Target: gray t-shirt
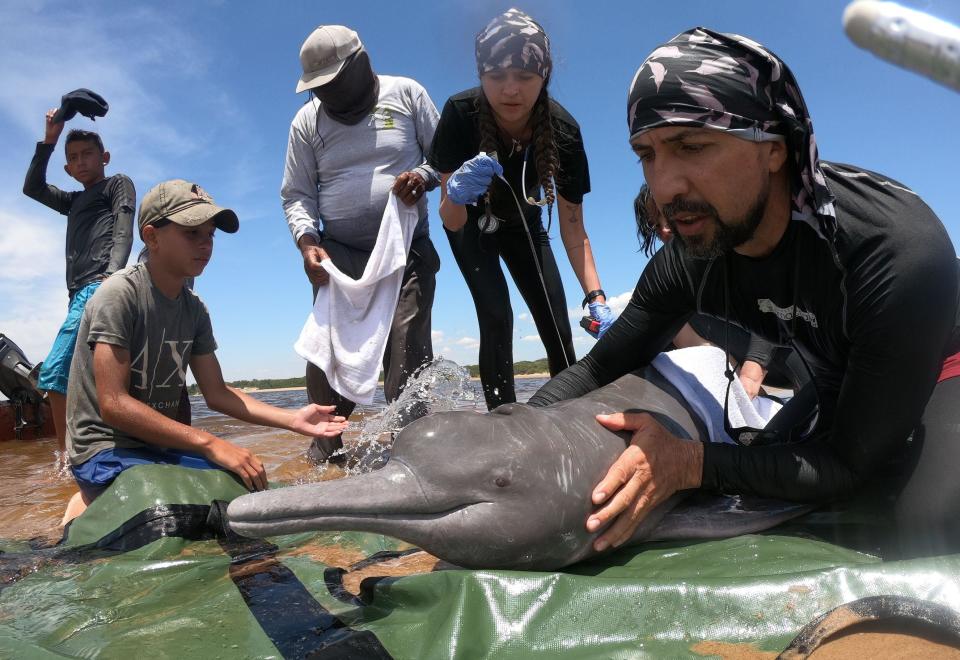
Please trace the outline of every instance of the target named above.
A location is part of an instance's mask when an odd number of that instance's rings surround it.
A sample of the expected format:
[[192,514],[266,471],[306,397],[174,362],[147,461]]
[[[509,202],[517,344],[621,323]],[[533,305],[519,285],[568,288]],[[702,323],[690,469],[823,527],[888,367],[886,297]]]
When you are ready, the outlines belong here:
[[71,464],[80,465],[100,451],[113,448],[141,448],[149,445],[107,425],[101,418],[93,369],[93,348],[96,343],[110,344],[129,350],[131,360],[129,394],[171,419],[177,419],[187,368],[192,355],[210,354],[216,350],[210,319],[205,305],[196,294],[184,287],[176,299],[171,300],[154,287],[146,263],[138,263],[114,274],[102,284],[87,304],[80,325],[67,394],[67,448]]

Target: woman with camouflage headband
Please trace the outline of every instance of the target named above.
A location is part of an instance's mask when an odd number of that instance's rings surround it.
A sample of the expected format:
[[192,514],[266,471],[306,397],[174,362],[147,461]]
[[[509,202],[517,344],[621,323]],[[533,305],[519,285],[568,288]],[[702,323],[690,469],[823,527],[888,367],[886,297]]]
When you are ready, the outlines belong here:
[[440,212],[451,248],[474,299],[480,328],[480,374],[487,406],[492,409],[501,404],[515,401],[512,347],[513,320],[507,284],[499,262],[504,260],[532,315],[545,346],[552,376],[576,361],[561,278],[541,218],[541,206],[546,206],[550,220],[556,204],[561,236],[572,267],[586,295],[582,303],[599,323],[598,335],[603,334],[613,321],[596,269],[582,217],[582,198],[590,189],[588,166],[579,127],[574,119],[547,94],[551,70],[549,39],[540,25],[521,11],[512,9],[493,19],[476,37],[476,56],[481,86],[452,96],[444,106],[428,162],[441,173],[442,197]]

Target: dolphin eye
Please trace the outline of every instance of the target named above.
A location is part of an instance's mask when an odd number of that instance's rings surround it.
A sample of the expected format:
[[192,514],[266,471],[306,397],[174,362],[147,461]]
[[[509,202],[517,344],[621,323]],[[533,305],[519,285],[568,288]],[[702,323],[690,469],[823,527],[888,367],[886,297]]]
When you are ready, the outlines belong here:
[[510,480],[506,477],[500,476],[495,479],[495,485],[501,488],[506,487],[510,485]]

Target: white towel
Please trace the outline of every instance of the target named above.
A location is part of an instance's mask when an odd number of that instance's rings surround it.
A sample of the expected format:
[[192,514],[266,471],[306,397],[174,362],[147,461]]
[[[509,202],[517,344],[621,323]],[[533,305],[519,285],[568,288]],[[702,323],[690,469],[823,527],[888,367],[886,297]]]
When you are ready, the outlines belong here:
[[[725,433],[723,419],[723,404],[728,381],[724,374],[725,368],[725,351],[715,346],[697,346],[659,354],[651,364],[672,384],[676,387],[708,427],[711,442],[733,443],[732,439]],[[732,428],[744,426],[762,429],[782,406],[777,402],[759,395],[751,401],[737,376],[730,387],[729,420]]]
[[414,230],[419,220],[419,208],[403,205],[391,192],[386,206],[375,245],[360,280],[355,280],[343,273],[328,258],[321,262],[330,277],[329,284],[320,287],[313,308],[294,347],[299,355],[323,370],[332,388],[350,401],[365,404],[372,403],[380,368],[398,301],[400,287]]

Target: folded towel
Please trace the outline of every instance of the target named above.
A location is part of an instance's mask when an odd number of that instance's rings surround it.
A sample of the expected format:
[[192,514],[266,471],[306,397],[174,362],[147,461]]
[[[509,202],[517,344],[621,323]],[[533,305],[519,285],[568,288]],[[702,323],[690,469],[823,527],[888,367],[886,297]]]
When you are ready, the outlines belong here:
[[320,287],[313,308],[294,347],[299,355],[323,370],[332,388],[350,401],[365,404],[372,403],[381,364],[397,304],[408,253],[419,217],[419,208],[403,205],[391,192],[386,206],[375,245],[360,280],[355,280],[342,272],[328,258],[321,263],[330,276],[329,284]]
[[[651,364],[672,384],[676,387],[708,427],[711,442],[734,443],[724,430],[723,405],[728,381],[724,374],[725,368],[725,352],[716,346],[696,346],[659,354]],[[729,421],[732,428],[744,426],[762,429],[782,406],[776,401],[760,396],[751,401],[739,379],[735,377],[730,389],[729,410]]]

